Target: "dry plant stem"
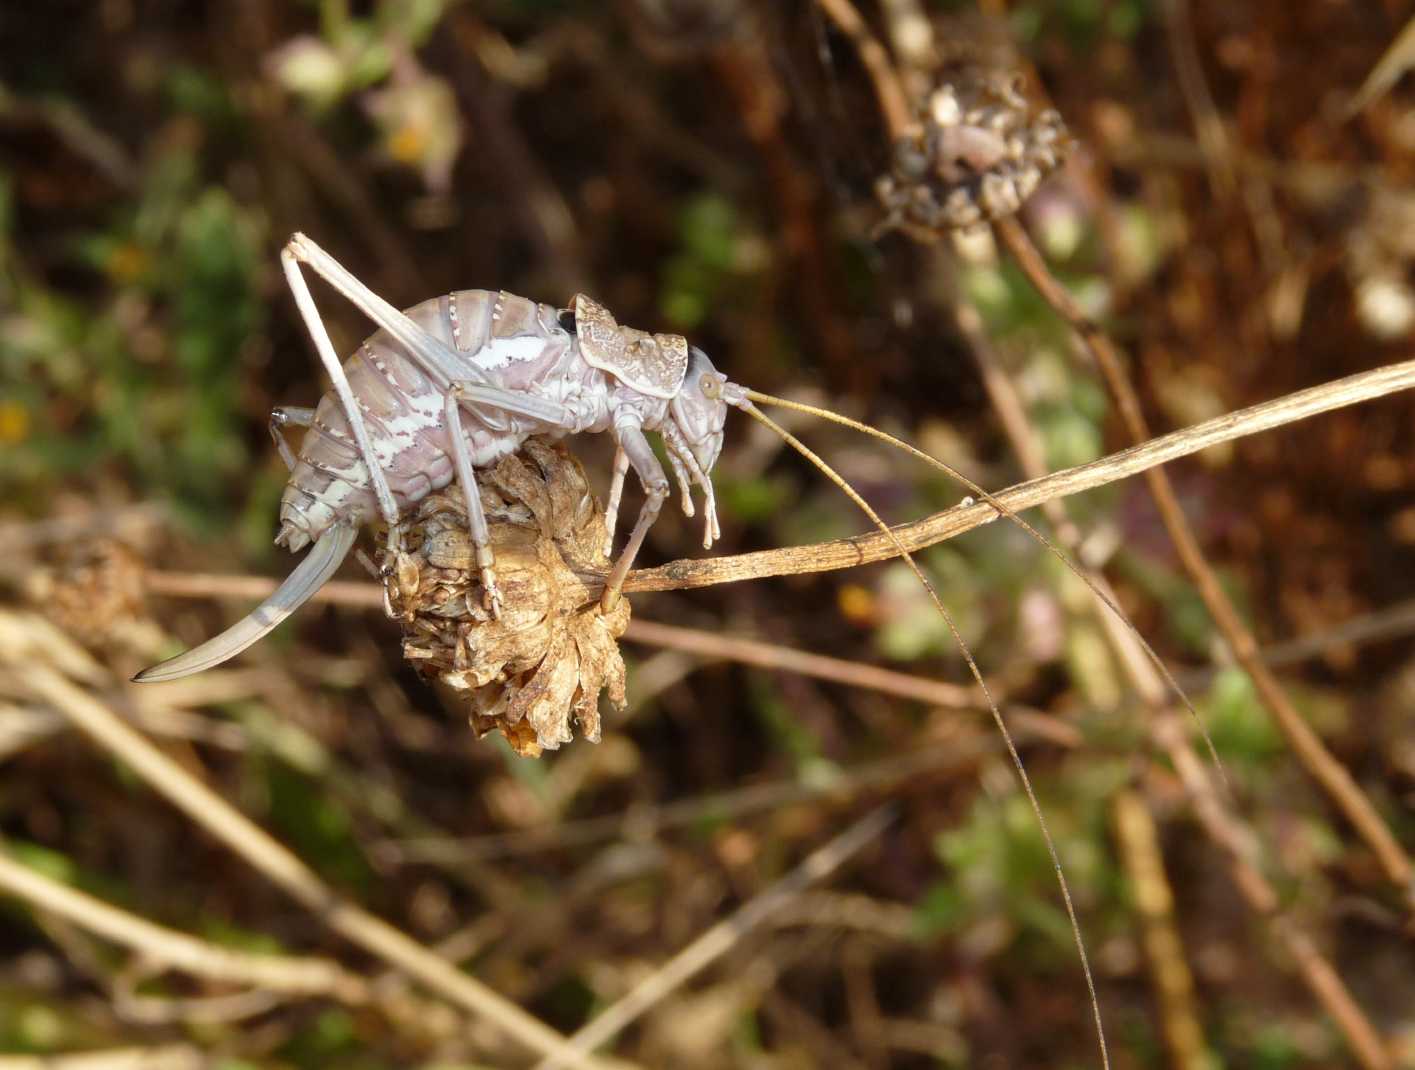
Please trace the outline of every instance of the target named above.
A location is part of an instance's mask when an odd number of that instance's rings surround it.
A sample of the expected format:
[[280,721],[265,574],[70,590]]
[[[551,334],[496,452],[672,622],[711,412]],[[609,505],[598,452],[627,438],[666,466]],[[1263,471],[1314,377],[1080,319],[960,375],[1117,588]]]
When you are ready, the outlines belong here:
[[1279,893],[1257,867],[1251,830],[1221,805],[1202,763],[1185,738],[1181,722],[1172,714],[1163,712],[1156,717],[1152,731],[1157,743],[1168,753],[1194,805],[1195,812],[1207,836],[1226,853],[1234,883],[1254,913],[1268,921],[1275,936],[1295,962],[1305,983],[1337,1024],[1358,1062],[1368,1070],[1392,1070],[1394,1063],[1379,1033],[1358,1005],[1338,973],[1298,923],[1282,914]]
[[[1409,909],[1415,910],[1415,866],[1369,799],[1297,711],[1271,671],[1262,661],[1257,643],[1208,564],[1164,471],[1147,471],[1150,490],[1179,555],[1240,665],[1253,681],[1260,698],[1272,714],[1298,758],[1372,850],[1390,881],[1397,886]],[[1123,362],[1107,335],[1090,319],[1052,275],[1021,225],[1009,218],[995,226],[1007,248],[1041,294],[1080,336],[1105,378],[1130,435],[1139,442],[1151,435]],[[1366,374],[1370,375],[1408,367],[1415,361]],[[1352,377],[1327,386],[1351,383]]]
[[[1415,387],[1414,359],[1343,378],[1221,416],[1091,462],[995,492],[992,496],[1009,511],[1018,512],[1057,499],[1112,483],[1213,446]],[[681,559],[661,566],[631,571],[624,585],[625,593],[688,589],[768,577],[838,570],[899,557],[898,543],[911,552],[950,539],[995,520],[999,511],[985,502],[973,502],[877,533],[795,547],[697,559]],[[161,594],[204,597],[215,595],[260,598],[274,588],[265,578],[150,572],[151,590]],[[369,584],[332,581],[315,598],[368,608],[382,606],[381,589]]]
[[1223,120],[1214,103],[1196,44],[1190,0],[1163,0],[1161,6],[1171,52],[1181,88],[1194,125],[1212,193],[1220,204],[1231,201],[1240,191],[1254,232],[1264,271],[1270,276],[1278,276],[1284,271],[1283,228],[1275,210],[1270,183],[1256,173],[1240,177],[1233,147]]
[[[146,591],[163,596],[199,598],[225,598],[258,600],[269,596],[277,587],[278,581],[264,577],[255,576],[149,570],[145,572],[143,581]],[[384,587],[374,583],[333,580],[327,583],[311,597],[310,601],[368,609],[382,609],[384,605]]]
[[38,910],[62,918],[139,954],[148,964],[180,970],[204,978],[252,986],[267,992],[300,996],[325,995],[349,1004],[363,1004],[369,1000],[369,989],[364,979],[348,972],[333,961],[318,958],[251,954],[220,947],[186,934],[153,923],[54,880],[18,862],[0,848],[0,891],[27,901]]
[[[1167,753],[1179,773],[1206,834],[1227,857],[1236,886],[1252,911],[1270,921],[1275,933],[1297,963],[1305,982],[1336,1022],[1353,1051],[1368,1070],[1382,1070],[1390,1064],[1381,1039],[1336,972],[1299,927],[1280,914],[1280,899],[1259,868],[1259,849],[1253,830],[1227,809],[1181,727],[1177,715],[1166,707],[1165,684],[1134,634],[1112,613],[1097,613],[1112,646],[1151,714],[1151,733],[1158,747]],[[1197,1030],[1192,980],[1177,941],[1166,941],[1162,953],[1149,955],[1167,1039],[1178,1065],[1207,1065],[1192,1049],[1188,1040]],[[1043,471],[1041,445],[1009,380],[996,365],[976,317],[970,318],[966,307],[960,310],[960,324],[968,335],[988,388],[1003,415],[1003,424],[1028,476]],[[1064,502],[1048,502],[1062,543],[1075,551],[1080,535],[1067,517]],[[1093,578],[1103,586],[1106,580],[1097,573]],[[1152,826],[1147,810],[1142,817]]]
[[982,704],[981,694],[975,689],[936,681],[861,663],[819,655],[776,644],[654,622],[638,620],[632,622],[624,637],[634,641],[711,658],[719,658],[769,669],[787,671],[948,708],[976,708]]
[[1174,917],[1174,905],[1153,818],[1143,797],[1131,788],[1117,793],[1111,805],[1122,861],[1133,891],[1134,904],[1141,921],[1143,940],[1158,1001],[1162,1009],[1161,1023],[1171,1065],[1181,1070],[1206,1070],[1213,1065],[1195,1010],[1194,984]]
[[[981,497],[985,504],[995,509],[1024,531],[1077,577],[1131,635],[1132,641],[1145,655],[1155,670],[1186,709],[1205,742],[1211,759],[1228,787],[1226,775],[1211,738],[1197,710],[1161,658],[1130,621],[1106,587],[1103,580],[1092,576],[1079,564],[1060,550],[1054,543],[1028,522],[1006,507],[992,494],[958,470],[909,444],[872,426],[830,411],[750,391],[747,395],[755,400],[813,414],[819,418],[851,428],[888,444],[944,473]],[[1050,503],[1054,512],[1062,509],[1059,502]],[[1020,414],[1020,402],[1014,406]]]
[[[1415,359],[1340,379],[1228,414],[1158,438],[1099,460],[993,493],[993,497],[1008,510],[1017,513],[1047,501],[1105,485],[1213,446],[1306,419],[1318,414],[1415,387]],[[973,502],[879,533],[802,546],[699,559],[682,559],[659,567],[631,572],[625,583],[625,593],[685,589],[766,577],[844,569],[899,556],[896,540],[911,552],[956,536],[997,519],[998,511],[984,502]]]
[[882,114],[887,125],[891,142],[906,136],[912,131],[914,121],[908,98],[899,80],[887,51],[849,0],[816,0],[817,4],[838,29],[850,39],[873,84]]
[[931,77],[937,58],[937,49],[933,24],[924,8],[923,0],[881,0],[881,13],[892,53],[897,59],[898,80],[907,88],[909,100],[924,100],[929,94]]
[[175,1044],[157,1047],[135,1047],[67,1054],[0,1056],[0,1070],[210,1070],[217,1062],[206,1053],[192,1045]]
[[[876,511],[837,473],[799,440],[747,402],[742,408],[749,415],[769,428],[817,468],[864,512],[882,533],[892,539],[900,556],[923,588],[949,630],[986,702],[1037,823],[1054,869],[1089,994],[1103,1070],[1109,1070],[1110,1062],[1099,1001],[1087,951],[1068,883],[1049,827],[1011,733],[968,645],[932,583]],[[749,397],[780,404],[780,400],[747,391]]]
[[567,1056],[572,1066],[591,1065],[566,1045],[565,1038],[390,925],[337,894],[297,857],[156,748],[102,703],[46,667],[32,666],[24,671],[30,687],[97,743],[131,768],[138,776],[288,894],[316,914],[326,926],[454,1004],[488,1021],[534,1052]]
[[1210,93],[1196,45],[1188,0],[1162,0],[1161,9],[1168,31],[1167,36],[1180,84],[1195,125],[1197,138],[1207,166],[1210,187],[1215,197],[1221,201],[1231,198],[1236,191],[1237,179],[1227,132]]
[[[844,659],[828,657],[762,641],[640,620],[631,622],[623,637],[628,640],[769,669],[790,672],[946,708],[980,708],[985,705],[980,691]],[[1067,747],[1078,745],[1081,739],[1072,725],[1033,709],[1007,706],[1008,716],[1015,726],[1026,729],[1030,735]]]
[[[631,621],[622,638],[629,641],[816,678],[950,709],[977,709],[984,705],[980,691],[863,663],[819,655],[778,644],[642,620]],[[170,597],[262,599],[276,589],[277,581],[263,577],[149,570],[143,577],[148,592]],[[1068,747],[1079,745],[1079,736],[1071,725],[1033,709],[1008,706],[1009,716],[1032,736]],[[367,609],[382,609],[383,589],[375,584],[333,581],[314,594],[309,601]]]
[[[1128,788],[1115,798],[1115,815],[1122,858],[1134,886],[1161,1023],[1172,1065],[1179,1070],[1205,1070],[1213,1062],[1200,1026],[1192,976],[1173,920],[1172,897],[1156,842],[1154,820],[1142,796]],[[972,305],[960,304],[956,314],[991,401],[1027,477],[1045,474],[1044,447],[1011,380],[1000,365],[987,338],[980,315]],[[1102,572],[1085,570],[1093,589],[1105,592],[1109,613],[1091,604],[1118,659],[1154,714],[1165,699],[1165,684],[1151,659],[1157,655],[1143,647],[1129,622],[1114,611],[1114,595]],[[1061,544],[1076,555],[1082,535],[1070,518],[1064,502],[1056,499],[1042,506]]]
[[[796,868],[736,911],[731,917],[716,923],[569,1038],[569,1043],[578,1051],[588,1053],[601,1046],[707,966],[737,945],[744,937],[796,899],[808,887],[824,879],[879,836],[896,817],[896,809],[887,804],[871,812],[805,858]],[[536,1070],[558,1070],[566,1064],[557,1057],[549,1057],[537,1065]]]
[[1348,103],[1345,113],[1348,119],[1353,118],[1368,107],[1392,88],[1412,65],[1412,56],[1415,52],[1415,18],[1411,18],[1386,50]]

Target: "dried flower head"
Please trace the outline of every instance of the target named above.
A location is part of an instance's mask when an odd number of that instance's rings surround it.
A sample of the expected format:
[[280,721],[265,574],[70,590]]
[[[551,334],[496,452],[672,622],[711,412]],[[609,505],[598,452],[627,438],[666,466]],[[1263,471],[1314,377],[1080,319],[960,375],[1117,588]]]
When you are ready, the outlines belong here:
[[146,619],[144,596],[144,563],[136,552],[115,538],[100,538],[69,543],[55,567],[37,569],[30,575],[25,592],[29,600],[62,629],[89,647],[101,647],[132,629],[136,622]]
[[422,674],[467,695],[471,724],[480,735],[499,729],[518,753],[532,757],[572,739],[571,715],[587,740],[599,741],[598,695],[607,687],[611,701],[622,707],[625,700],[625,667],[616,642],[630,620],[627,598],[608,613],[601,612],[597,593],[579,574],[606,572],[604,517],[579,463],[560,445],[532,438],[515,454],[478,473],[483,506],[488,519],[503,599],[502,616],[494,620],[483,606],[483,593],[460,493],[448,492],[426,497],[405,532],[406,544],[384,582],[390,612],[402,622],[404,655]]
[[884,227],[919,227],[932,232],[966,228],[1015,214],[1048,174],[1060,165],[1072,144],[1060,114],[1050,109],[1035,111],[1022,91],[1021,75],[1006,70],[966,68],[950,72],[925,98],[918,110],[919,132],[896,141],[891,173],[881,178],[876,191],[888,214]]

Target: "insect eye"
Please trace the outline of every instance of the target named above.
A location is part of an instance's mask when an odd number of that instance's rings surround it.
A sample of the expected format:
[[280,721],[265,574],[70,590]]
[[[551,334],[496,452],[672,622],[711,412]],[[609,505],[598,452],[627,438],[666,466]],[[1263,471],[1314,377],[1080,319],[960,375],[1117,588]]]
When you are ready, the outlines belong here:
[[701,376],[699,383],[700,389],[704,396],[711,399],[718,399],[721,395],[721,383],[718,378],[711,374],[705,374]]

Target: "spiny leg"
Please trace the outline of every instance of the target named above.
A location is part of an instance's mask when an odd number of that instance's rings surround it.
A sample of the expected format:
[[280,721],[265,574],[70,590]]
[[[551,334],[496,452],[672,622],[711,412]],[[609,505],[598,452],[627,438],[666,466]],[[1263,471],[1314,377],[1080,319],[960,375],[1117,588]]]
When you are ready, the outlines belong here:
[[612,610],[618,602],[623,583],[646,536],[669,493],[668,479],[639,424],[627,422],[615,428],[617,440],[644,487],[645,499],[634,527],[625,546],[607,578],[600,606],[605,613]]
[[401,532],[398,508],[376,457],[357,401],[320,316],[291,246],[287,246],[281,253],[282,265],[294,298],[343,409],[369,477],[381,516],[389,528],[388,545],[390,558],[401,550]]
[[282,254],[306,264],[397,341],[439,388],[446,389],[454,380],[471,378],[478,370],[468,366],[451,347],[430,335],[405,314],[370,289],[317,244],[302,233],[295,233],[287,244]]
[[[675,463],[675,469],[685,469],[704,492],[704,549],[710,549],[714,541],[721,538],[720,526],[716,511],[715,492],[710,477],[705,473],[679,431],[672,424],[663,426],[662,432],[670,458]],[[694,516],[685,486],[684,491],[685,503],[684,513],[689,517]]]
[[501,596],[494,573],[494,557],[472,465],[462,427],[462,408],[469,405],[483,420],[486,409],[500,413],[523,416],[561,432],[573,431],[576,427],[575,416],[566,406],[522,391],[513,391],[471,380],[454,380],[448,385],[444,410],[452,457],[466,500],[469,530],[477,550],[477,562],[483,584],[487,608],[498,618],[501,613]]
[[626,476],[629,466],[628,456],[622,446],[616,445],[612,477],[608,500],[604,516],[606,535],[604,550],[606,558],[612,557],[615,530]]
[[476,561],[483,587],[484,604],[495,619],[501,616],[502,599],[494,572],[494,554],[491,546],[489,529],[483,509],[461,422],[461,388],[455,384],[449,389],[445,403],[445,418],[455,470],[464,495],[467,512],[469,533],[476,549]]
[[269,431],[280,455],[288,470],[293,471],[297,463],[298,459],[291,449],[282,432],[286,426],[310,427],[313,423],[315,410],[313,408],[293,406],[280,406],[272,409],[269,419]]
[[483,371],[375,293],[308,237],[297,232],[281,254],[306,264],[397,341],[424,372],[443,390],[459,385],[465,400],[533,418],[565,430],[574,429],[574,420],[563,405],[520,391],[510,391],[495,385]]
[[691,478],[684,465],[681,455],[670,446],[666,451],[672,473],[679,488],[681,499],[681,507],[685,517],[692,518],[695,514],[695,507],[691,497]]

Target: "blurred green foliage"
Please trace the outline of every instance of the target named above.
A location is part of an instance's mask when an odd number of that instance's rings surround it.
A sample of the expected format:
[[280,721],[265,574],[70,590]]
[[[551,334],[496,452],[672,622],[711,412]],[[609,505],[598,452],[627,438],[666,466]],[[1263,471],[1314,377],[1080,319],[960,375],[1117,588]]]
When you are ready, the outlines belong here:
[[189,521],[217,531],[230,517],[230,481],[249,465],[240,403],[245,365],[241,355],[263,325],[264,305],[257,291],[262,243],[260,213],[239,207],[224,189],[201,183],[195,157],[187,148],[173,148],[156,159],[141,199],[119,214],[108,229],[77,238],[73,258],[106,280],[116,292],[99,306],[82,303],[15,270],[9,273],[13,312],[0,339],[0,368],[17,389],[9,400],[24,407],[24,434],[0,455],[0,473],[19,499],[42,493],[46,485],[98,467],[122,472],[142,494],[173,495]]
[[[1042,891],[1055,881],[1055,869],[1027,799],[1019,793],[1001,800],[977,799],[965,823],[936,836],[935,851],[946,868],[946,878],[933,885],[919,904],[919,924],[924,935],[954,934],[975,944],[974,952],[982,957],[1006,953],[1015,941],[1022,941],[1035,966],[1064,972],[1074,954],[1074,941],[1063,907]],[[1107,812],[1102,800],[1126,780],[1124,765],[1098,765],[1084,771],[1089,795],[1078,799],[1072,785],[1040,785],[1039,796],[1073,889],[1085,889],[1085,911],[1093,920],[1093,933],[1120,921],[1122,876],[1114,861],[1096,848],[1097,837],[1105,831]]]

